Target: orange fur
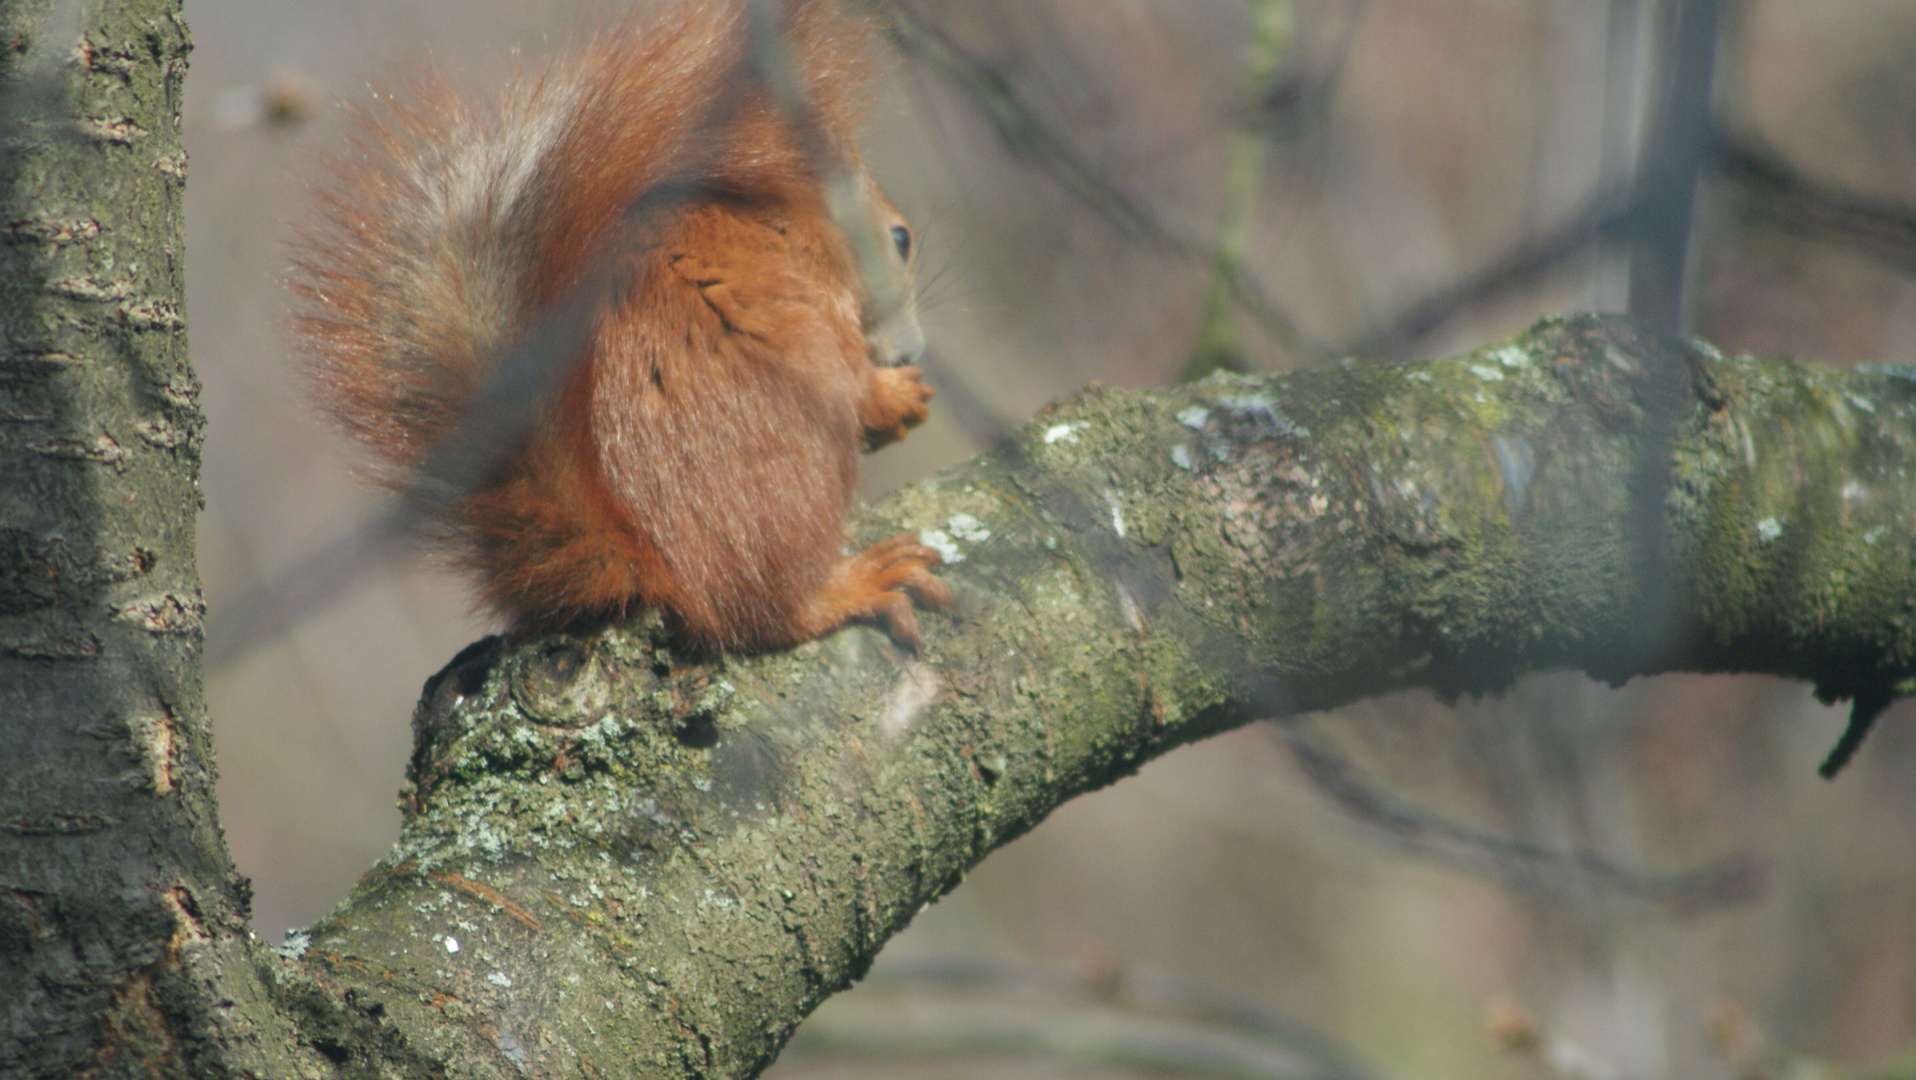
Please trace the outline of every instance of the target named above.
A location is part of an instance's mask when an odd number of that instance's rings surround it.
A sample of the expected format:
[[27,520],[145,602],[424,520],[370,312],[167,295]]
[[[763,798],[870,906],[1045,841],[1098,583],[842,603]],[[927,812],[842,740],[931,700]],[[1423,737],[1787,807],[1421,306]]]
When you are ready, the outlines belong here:
[[[856,619],[879,619],[902,645],[919,643],[909,597],[948,606],[950,593],[929,571],[939,557],[907,535],[849,557],[842,552],[860,448],[893,441],[924,419],[930,391],[904,361],[920,341],[911,313],[875,313],[844,238],[829,215],[801,133],[748,76],[743,12],[735,0],[677,0],[599,37],[580,57],[514,83],[493,111],[477,110],[431,82],[361,118],[361,135],[323,196],[324,218],[302,241],[292,284],[305,303],[295,323],[323,407],[386,462],[397,485],[458,422],[498,356],[602,262],[620,283],[552,408],[482,488],[451,506],[443,523],[459,560],[478,575],[480,595],[524,634],[657,606],[694,642],[749,651],[794,645]],[[819,134],[840,167],[863,175],[850,137],[873,58],[874,29],[830,0],[791,0],[783,32],[800,65]],[[909,268],[909,233],[869,182],[874,219]],[[695,193],[648,214],[627,212],[665,188]]]

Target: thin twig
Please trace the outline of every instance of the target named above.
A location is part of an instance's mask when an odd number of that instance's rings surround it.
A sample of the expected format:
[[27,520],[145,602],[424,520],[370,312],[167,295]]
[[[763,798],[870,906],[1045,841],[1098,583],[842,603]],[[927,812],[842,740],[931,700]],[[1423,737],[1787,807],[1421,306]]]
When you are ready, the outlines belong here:
[[1894,691],[1888,687],[1876,687],[1865,691],[1859,691],[1852,700],[1851,712],[1844,731],[1819,768],[1817,773],[1826,780],[1832,780],[1843,771],[1863,744],[1878,719],[1896,699]]
[[1640,206],[1625,189],[1592,196],[1576,215],[1549,232],[1525,240],[1482,269],[1443,286],[1409,305],[1397,317],[1344,349],[1346,355],[1375,360],[1403,359],[1406,351],[1461,314],[1494,301],[1553,272],[1587,251],[1594,242],[1621,239],[1631,234]]
[[[1263,122],[1240,122],[1229,131],[1222,199],[1213,253],[1212,280],[1196,344],[1179,381],[1195,381],[1219,369],[1247,371],[1235,322],[1233,278],[1242,274],[1267,151]],[[1288,0],[1251,0],[1252,39],[1247,48],[1247,79],[1253,94],[1272,102],[1271,84],[1294,40],[1294,10]]]
[[1751,131],[1735,132],[1719,129],[1713,138],[1719,173],[1751,196],[1754,207],[1768,220],[1788,230],[1833,238],[1886,262],[1906,273],[1916,273],[1916,206],[1847,191],[1808,177],[1776,148]]

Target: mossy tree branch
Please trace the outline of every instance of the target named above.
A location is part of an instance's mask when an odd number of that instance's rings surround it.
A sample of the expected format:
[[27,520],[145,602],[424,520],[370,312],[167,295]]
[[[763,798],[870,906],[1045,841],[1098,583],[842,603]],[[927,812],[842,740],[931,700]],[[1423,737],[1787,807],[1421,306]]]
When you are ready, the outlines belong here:
[[1606,318],[1549,321],[1515,342],[1454,360],[1257,379],[1218,377],[1172,392],[1097,391],[1039,418],[1016,445],[943,474],[874,506],[860,525],[870,535],[915,528],[951,550],[957,617],[930,616],[925,654],[902,657],[876,632],[857,628],[779,656],[694,663],[673,652],[656,621],[516,645],[481,642],[430,683],[419,711],[403,839],[310,938],[283,986],[302,986],[306,1035],[345,1065],[487,1075],[751,1076],[812,1007],[862,973],[882,943],[983,857],[1075,794],[1112,782],[1166,749],[1253,719],[1421,685],[1446,693],[1495,690],[1529,669],[1572,666],[1611,680],[1670,670],[1765,672],[1813,681],[1824,696],[1907,694],[1916,664],[1916,503],[1916,381],[1907,372],[1847,373],[1797,362],[1729,359]]

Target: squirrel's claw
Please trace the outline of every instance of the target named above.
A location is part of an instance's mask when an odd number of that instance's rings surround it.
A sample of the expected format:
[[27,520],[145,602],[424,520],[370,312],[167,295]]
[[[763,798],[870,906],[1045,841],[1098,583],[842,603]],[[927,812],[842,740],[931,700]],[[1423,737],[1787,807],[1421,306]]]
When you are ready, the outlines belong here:
[[925,606],[947,611],[954,605],[950,589],[930,571],[943,563],[938,551],[921,543],[915,533],[901,533],[841,560],[815,600],[812,637],[852,621],[871,620],[882,622],[895,643],[916,653],[923,646],[911,600],[914,595]]

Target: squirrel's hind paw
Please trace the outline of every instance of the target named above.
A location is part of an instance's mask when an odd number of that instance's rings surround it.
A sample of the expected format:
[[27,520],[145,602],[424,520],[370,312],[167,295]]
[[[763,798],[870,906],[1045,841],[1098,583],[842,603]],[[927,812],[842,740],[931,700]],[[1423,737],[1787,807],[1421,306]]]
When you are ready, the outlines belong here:
[[938,551],[922,544],[914,533],[901,533],[842,560],[814,600],[814,637],[855,620],[880,620],[895,643],[916,653],[923,643],[911,601],[913,595],[925,606],[948,611],[954,604],[950,589],[930,571],[943,563]]

